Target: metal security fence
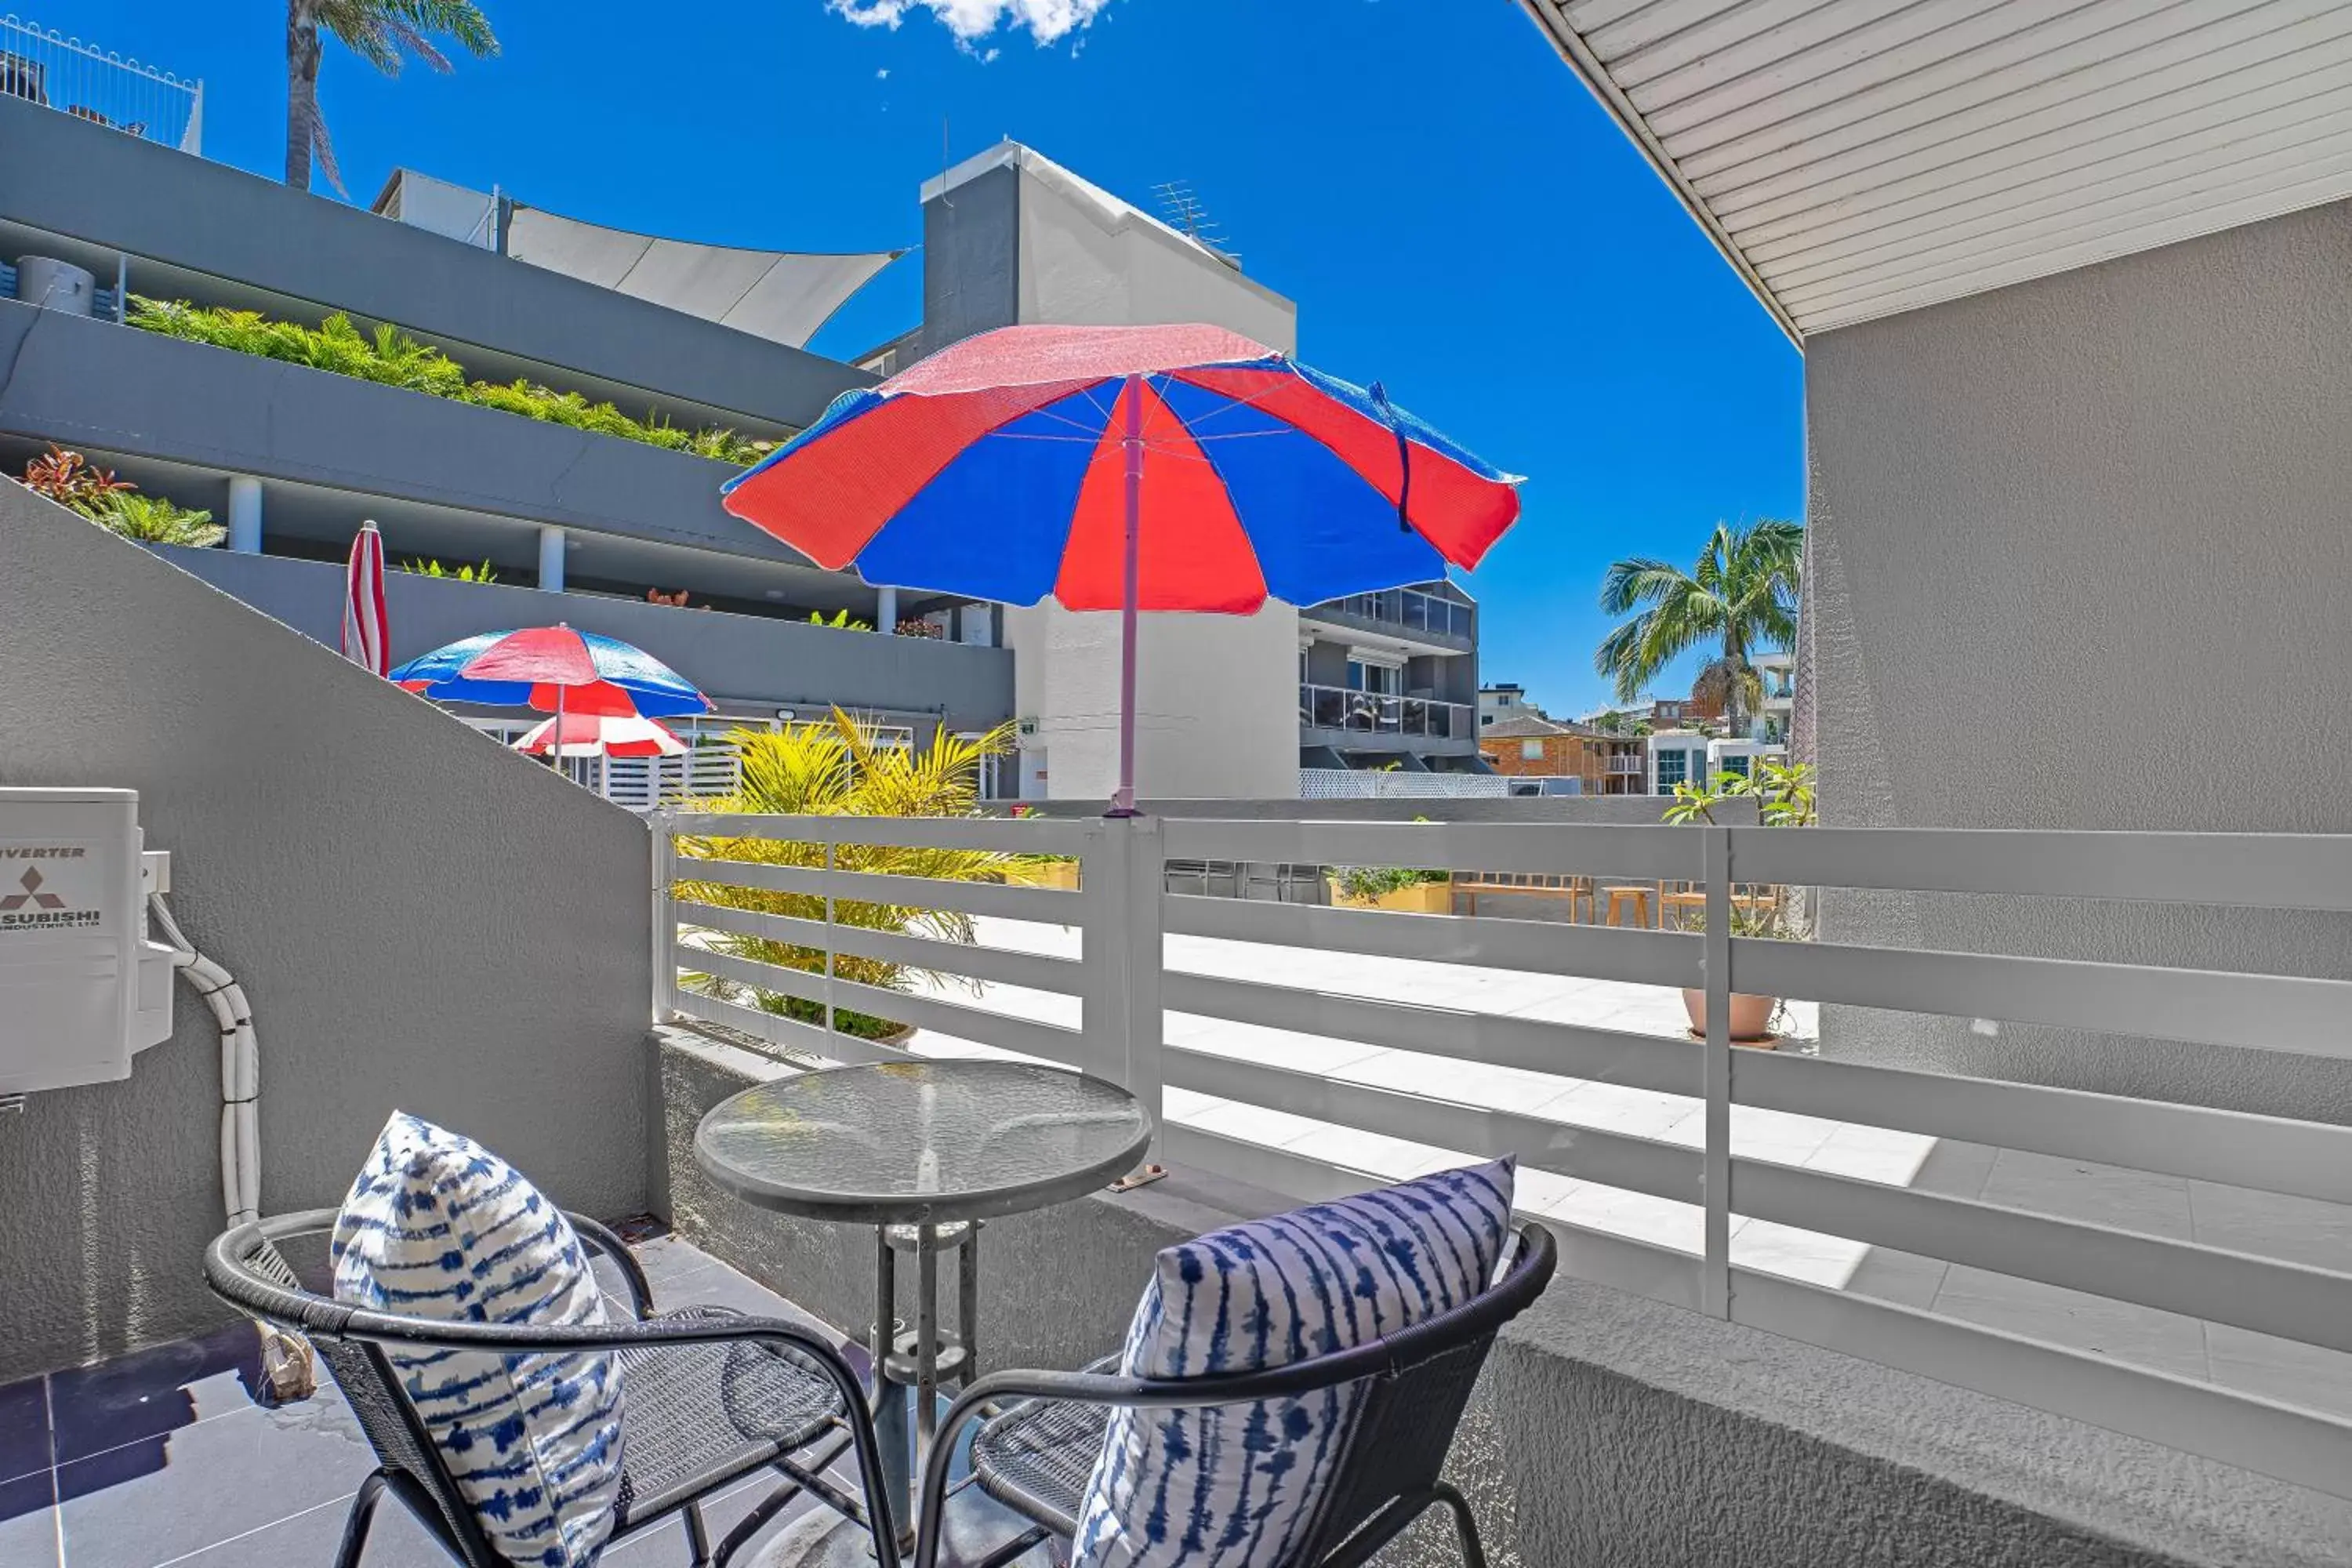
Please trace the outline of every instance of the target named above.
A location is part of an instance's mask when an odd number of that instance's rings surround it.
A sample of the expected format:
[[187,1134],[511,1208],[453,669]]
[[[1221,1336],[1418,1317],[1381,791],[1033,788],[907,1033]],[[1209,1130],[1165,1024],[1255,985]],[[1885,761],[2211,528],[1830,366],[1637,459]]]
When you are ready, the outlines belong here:
[[202,153],[204,89],[201,80],[187,80],[9,14],[0,16],[0,94],[22,99],[110,129],[192,153]]
[[[2352,910],[2352,837],[1157,819],[949,821],[657,816],[655,889],[662,1016],[703,1018],[835,1059],[885,1059],[893,1050],[676,988],[677,972],[695,968],[824,1005],[876,1009],[921,1028],[1112,1077],[1158,1107],[1169,1088],[1470,1155],[1517,1154],[1523,1168],[1693,1206],[1703,1218],[1696,1247],[1679,1247],[1546,1216],[1563,1239],[1563,1267],[1597,1281],[2343,1496],[2352,1496],[2352,1420],[2088,1351],[1735,1263],[1733,1221],[1758,1220],[2246,1331],[2312,1351],[2352,1353],[2352,1268],[2328,1268],[1734,1152],[1733,1111],[1751,1108],[2352,1205],[2352,1127],[1732,1046],[1729,1000],[1738,993],[2254,1050],[2352,1058],[2352,981],[1757,937],[1734,916],[1765,885],[2312,911],[2326,919]],[[1274,980],[1167,969],[1166,936],[1696,990],[1708,999],[1705,1039],[1355,995]],[[1674,889],[1701,931],[1309,907],[1163,891],[1168,860],[1405,867]],[[1164,1011],[1686,1098],[1705,1110],[1696,1145],[1333,1078],[1265,1054],[1214,1053],[1165,1039]],[[824,918],[791,920],[674,900],[674,834],[719,831],[827,846],[817,868],[694,861],[694,879],[821,896]],[[1076,859],[1076,891],[871,876],[834,868],[832,846],[875,843],[968,847]],[[934,942],[835,925],[835,900],[856,898],[1080,928],[1077,959]],[[1181,1122],[1162,1125],[1165,1156],[1311,1198],[1363,1188],[1362,1173]],[[833,953],[858,953],[1076,999],[1066,1024],[847,984],[831,973]],[[775,935],[824,954],[824,973],[715,961],[693,938],[698,928]]]

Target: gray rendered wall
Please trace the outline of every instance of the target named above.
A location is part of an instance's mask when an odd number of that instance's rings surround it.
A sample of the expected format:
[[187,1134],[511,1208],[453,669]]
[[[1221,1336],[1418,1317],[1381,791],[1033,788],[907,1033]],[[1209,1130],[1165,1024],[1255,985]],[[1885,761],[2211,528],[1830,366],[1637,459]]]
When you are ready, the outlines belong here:
[[[611,1216],[644,1207],[649,1122],[644,1041],[650,985],[646,833],[639,822],[162,561],[12,484],[0,484],[0,784],[133,786],[148,845],[173,854],[173,907],[191,937],[235,973],[251,999],[261,1047],[263,1202],[272,1213],[337,1203],[387,1113],[402,1107],[479,1137],[571,1206]],[[0,1129],[0,1381],[183,1334],[223,1317],[199,1281],[200,1247],[220,1229],[217,1037],[209,1014],[182,991],[173,1038],[140,1055],[128,1081],[37,1094]]]
[[[1012,717],[1013,657],[1009,651],[926,638],[883,637],[781,619],[655,605],[636,601],[570,594],[550,596],[530,588],[467,584],[395,571],[384,578],[394,663],[478,632],[562,620],[579,629],[617,637],[648,650],[707,693],[732,707],[839,705],[856,710],[906,714],[936,713],[953,730],[985,729]],[[329,563],[209,550],[168,549],[165,558],[320,642],[340,647],[344,569]]]
[[142,258],[404,327],[448,344],[464,363],[463,344],[478,346],[712,408],[798,427],[812,423],[835,395],[874,379],[853,368],[374,216],[366,211],[0,95],[0,146],[9,150],[0,178],[0,216],[131,255],[133,292],[174,292],[174,277],[141,265]]
[[976,333],[1013,323],[1018,318],[1020,174],[1006,166],[990,171],[924,205],[924,309],[919,346],[923,356]]
[[[2352,425],[2352,205],[2336,204],[1816,338],[1809,344],[1811,684],[1825,821],[1858,825],[2352,832],[2352,707],[2341,689],[2352,655],[2349,430]],[[1987,1037],[1959,1021],[1835,1013],[1825,1024],[1826,1052],[2352,1123],[2352,1062],[2007,1028]],[[1986,907],[1954,899],[1846,897],[1829,901],[1826,931],[1839,937],[2352,978],[2352,919],[2108,906]]]

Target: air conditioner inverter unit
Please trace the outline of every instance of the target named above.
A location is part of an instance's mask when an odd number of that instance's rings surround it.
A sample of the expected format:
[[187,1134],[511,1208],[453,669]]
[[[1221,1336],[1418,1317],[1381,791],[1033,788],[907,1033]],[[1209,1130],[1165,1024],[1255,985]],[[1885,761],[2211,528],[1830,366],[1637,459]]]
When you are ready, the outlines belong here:
[[146,939],[145,890],[148,880],[164,875],[161,855],[146,864],[134,791],[123,788],[0,788],[0,1094],[16,1094],[127,1079],[134,1054],[170,1037],[174,950]]

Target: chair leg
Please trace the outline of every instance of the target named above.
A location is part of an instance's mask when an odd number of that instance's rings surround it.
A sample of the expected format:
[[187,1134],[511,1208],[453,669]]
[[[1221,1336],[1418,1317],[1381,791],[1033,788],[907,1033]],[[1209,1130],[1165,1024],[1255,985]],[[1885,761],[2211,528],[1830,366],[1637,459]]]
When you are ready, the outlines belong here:
[[336,1568],[357,1568],[371,1529],[374,1511],[383,1496],[386,1482],[386,1473],[380,1468],[368,1476],[360,1485],[347,1516],[344,1531],[334,1561]]
[[706,1523],[699,1500],[688,1504],[684,1511],[684,1526],[691,1552],[691,1568],[710,1568],[710,1549]]
[[1450,1484],[1441,1481],[1432,1487],[1433,1494],[1446,1505],[1453,1513],[1456,1523],[1465,1568],[1486,1568],[1486,1562],[1474,1517],[1466,1500]]

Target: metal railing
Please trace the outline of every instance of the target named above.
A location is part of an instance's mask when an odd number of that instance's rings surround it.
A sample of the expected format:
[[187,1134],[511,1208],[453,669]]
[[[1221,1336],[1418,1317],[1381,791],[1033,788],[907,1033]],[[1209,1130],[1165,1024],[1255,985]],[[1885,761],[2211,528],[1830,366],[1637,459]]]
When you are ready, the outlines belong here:
[[1469,705],[1445,702],[1425,698],[1386,694],[1302,682],[1299,686],[1299,720],[1301,726],[1328,730],[1441,739],[1468,739],[1475,734],[1475,713]]
[[[1159,1110],[1164,1086],[1473,1156],[1517,1153],[1524,1168],[1694,1206],[1703,1220],[1696,1251],[1549,1216],[1571,1272],[1704,1312],[2330,1492],[2352,1497],[2352,1420],[2069,1346],[1734,1263],[1734,1216],[1929,1258],[2335,1352],[2352,1352],[2352,1263],[2342,1270],[1738,1153],[1730,1137],[1735,1109],[1781,1112],[2352,1205],[2352,1127],[1731,1046],[1727,1005],[1735,993],[2273,1052],[2352,1058],[2352,981],[1734,935],[1736,885],[2352,912],[2352,837],[1181,819],[956,821],[680,816],[655,819],[658,1015],[702,1018],[836,1060],[888,1059],[896,1051],[676,986],[682,968],[892,1019],[1115,1079]],[[1163,892],[1169,858],[1191,861],[1421,867],[1473,874],[1683,884],[1701,895],[1702,932],[1520,919],[1401,914]],[[1255,979],[1164,968],[1164,936],[1696,989],[1706,996],[1705,1039],[1358,996]],[[1176,1013],[1687,1098],[1705,1113],[1697,1146],[1328,1077],[1280,1061],[1164,1042],[1162,1007]],[[824,845],[821,867],[691,861],[695,879],[821,898],[823,917],[788,918],[674,900],[675,834],[717,831]],[[881,843],[1075,857],[1076,891],[929,880],[836,869],[835,846]],[[929,907],[1080,929],[1079,958],[961,945],[835,924],[836,900]],[[1366,1187],[1364,1173],[1179,1122],[1161,1126],[1165,1156],[1311,1199]],[[832,973],[837,952],[1080,998],[1076,1026],[845,982]],[[709,953],[698,930],[764,934],[824,953],[821,973]]]
[[1311,618],[1319,608],[1437,636],[1467,639],[1474,636],[1474,608],[1440,596],[1407,588],[1349,596],[1307,608],[1303,613]]
[[91,122],[192,153],[202,153],[203,83],[176,77],[9,14],[0,16],[0,94],[26,100]]

